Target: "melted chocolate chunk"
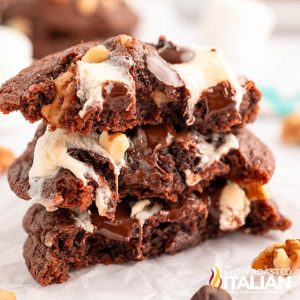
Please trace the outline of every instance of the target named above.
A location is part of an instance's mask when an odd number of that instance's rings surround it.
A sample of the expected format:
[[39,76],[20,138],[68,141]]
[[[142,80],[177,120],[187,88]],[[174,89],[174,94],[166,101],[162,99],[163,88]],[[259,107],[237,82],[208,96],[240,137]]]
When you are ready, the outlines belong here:
[[145,63],[146,67],[158,80],[166,85],[174,87],[183,87],[184,83],[181,79],[176,71],[172,69],[166,61],[156,53],[154,51],[152,52],[149,51],[145,56]]
[[119,112],[121,112],[126,109],[131,105],[134,95],[130,92],[129,87],[125,84],[121,82],[113,81],[108,81],[103,85],[102,89],[102,93],[104,100],[105,98],[104,106]]
[[[138,133],[138,137],[141,136],[145,139],[144,140],[139,142],[145,143],[146,149],[145,149],[147,153],[153,153],[159,149],[163,147],[166,147],[170,145],[174,140],[177,134],[174,129],[170,126],[158,126],[160,127],[152,126],[148,126],[142,129],[140,128]],[[143,144],[138,145],[143,147]]]
[[225,290],[216,288],[212,288],[211,286],[207,285],[202,287],[201,287],[199,291],[190,299],[193,300],[232,300],[232,298]]
[[159,55],[170,64],[178,64],[190,62],[195,56],[195,52],[190,49],[185,47],[182,47],[178,46],[171,42],[163,38],[164,39],[160,39],[159,43],[160,47],[158,50]]
[[125,202],[123,202],[118,205],[115,215],[115,219],[113,222],[104,217],[101,217],[95,207],[93,207],[91,215],[92,224],[96,227],[96,232],[101,235],[107,238],[107,239],[121,241],[129,242],[131,238],[135,235],[136,231],[139,227],[139,221],[135,219],[130,217],[131,211],[130,206]]
[[205,90],[201,96],[202,101],[205,103],[206,110],[206,114],[205,117],[208,118],[215,114],[228,111],[228,112],[233,109],[236,104],[235,97],[236,93],[232,86],[227,82],[223,82],[212,88],[208,88],[210,89]]

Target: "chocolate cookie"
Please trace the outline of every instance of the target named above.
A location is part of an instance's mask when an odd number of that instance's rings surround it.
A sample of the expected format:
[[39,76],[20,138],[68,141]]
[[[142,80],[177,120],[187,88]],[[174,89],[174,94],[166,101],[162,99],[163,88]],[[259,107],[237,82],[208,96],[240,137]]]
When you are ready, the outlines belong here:
[[137,16],[125,0],[68,0],[64,1],[46,0],[12,0],[10,1],[1,1],[0,8],[1,23],[21,31],[30,37],[34,46],[34,56],[38,58],[54,52],[59,51],[83,41],[87,41],[95,39],[104,39],[117,34],[124,33],[128,34],[133,31],[137,22]]
[[[228,232],[239,230],[249,233],[261,234],[272,229],[284,230],[290,227],[290,221],[280,215],[269,199],[248,199],[248,194],[237,185],[219,179],[201,195],[182,198],[176,203],[168,203],[159,199],[153,200],[146,199],[138,201],[134,198],[128,198],[118,205],[114,223],[100,216],[95,206],[91,206],[89,210],[79,214],[66,209],[60,209],[54,212],[47,212],[43,206],[37,204],[31,207],[24,219],[24,227],[28,235],[24,248],[24,255],[27,266],[32,275],[40,284],[45,285],[64,282],[70,278],[69,271],[73,269],[80,269],[96,263],[110,264],[115,263],[123,263],[129,260],[141,260],[166,253],[173,254],[188,247],[194,246],[207,239],[216,237]],[[243,206],[242,210],[238,207]]]
[[261,94],[252,81],[236,77],[222,51],[218,49],[201,46],[185,48],[179,47],[161,38],[157,45],[150,45],[128,36],[121,35],[110,39],[102,44],[96,43],[82,44],[62,52],[43,58],[8,81],[0,89],[0,111],[7,113],[19,109],[26,118],[32,122],[42,119],[53,128],[61,128],[71,132],[79,132],[85,134],[104,130],[121,131],[140,125],[156,125],[164,123],[178,124],[182,127],[192,126],[197,131],[203,133],[223,133],[241,128],[247,122],[253,121],[257,113]]
[[[75,134],[67,134],[61,130],[50,131],[42,124],[37,131],[35,138],[29,145],[26,151],[11,167],[8,174],[8,180],[13,191],[21,198],[28,200],[32,198],[41,203],[50,210],[60,207],[84,210],[95,200],[101,215],[113,218],[117,203],[124,197],[128,195],[135,196],[139,198],[152,198],[159,197],[172,202],[176,202],[179,196],[184,194],[189,195],[193,192],[201,193],[211,180],[219,176],[225,176],[229,179],[244,184],[266,184],[271,177],[274,169],[274,159],[268,148],[253,136],[251,132],[245,129],[235,135],[231,134],[215,134],[203,135],[191,130],[176,130],[169,125],[139,127],[121,134],[110,134],[106,132],[86,136]],[[118,153],[113,149],[121,149],[124,144],[128,145],[122,153]]]

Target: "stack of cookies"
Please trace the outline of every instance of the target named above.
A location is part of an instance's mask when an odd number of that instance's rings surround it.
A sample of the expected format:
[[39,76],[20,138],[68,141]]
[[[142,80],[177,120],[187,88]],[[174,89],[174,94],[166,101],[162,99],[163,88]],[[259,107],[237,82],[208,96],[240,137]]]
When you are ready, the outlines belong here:
[[274,160],[271,151],[243,126],[255,119],[261,95],[254,83],[243,77],[237,77],[220,49],[202,46],[179,47],[161,36],[157,44],[147,44],[129,36],[121,35],[109,39],[102,44],[98,42],[82,44],[39,60],[3,85],[0,90],[0,110],[5,113],[18,110],[31,122],[43,120],[27,150],[10,168],[8,177],[11,188],[20,198],[36,202],[24,217],[24,227],[28,235],[23,249],[26,265],[34,278],[43,285],[68,281],[70,270],[83,268],[96,263],[111,264],[154,257],[165,253],[171,254],[232,231],[262,234],[272,229],[286,230],[291,222],[278,212],[265,186],[274,172]]

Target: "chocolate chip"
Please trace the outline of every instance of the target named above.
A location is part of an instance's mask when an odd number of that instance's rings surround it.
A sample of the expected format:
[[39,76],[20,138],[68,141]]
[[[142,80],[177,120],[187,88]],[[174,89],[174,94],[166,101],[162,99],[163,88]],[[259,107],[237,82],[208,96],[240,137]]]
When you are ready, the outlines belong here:
[[194,296],[190,299],[193,300],[232,300],[231,296],[224,290],[222,289],[214,288],[210,287],[212,286],[206,285],[202,287],[194,294]]

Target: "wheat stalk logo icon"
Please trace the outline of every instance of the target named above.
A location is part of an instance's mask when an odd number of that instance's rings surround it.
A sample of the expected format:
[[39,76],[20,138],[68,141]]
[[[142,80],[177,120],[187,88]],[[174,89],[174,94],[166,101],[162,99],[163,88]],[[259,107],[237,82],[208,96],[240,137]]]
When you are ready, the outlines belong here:
[[215,273],[213,269],[211,269],[211,276],[209,280],[209,284],[210,284],[212,288],[215,288],[217,283],[218,283],[217,288],[217,290],[218,288],[219,290],[222,285],[222,278],[220,276],[220,271],[218,267],[214,266],[216,272]]

